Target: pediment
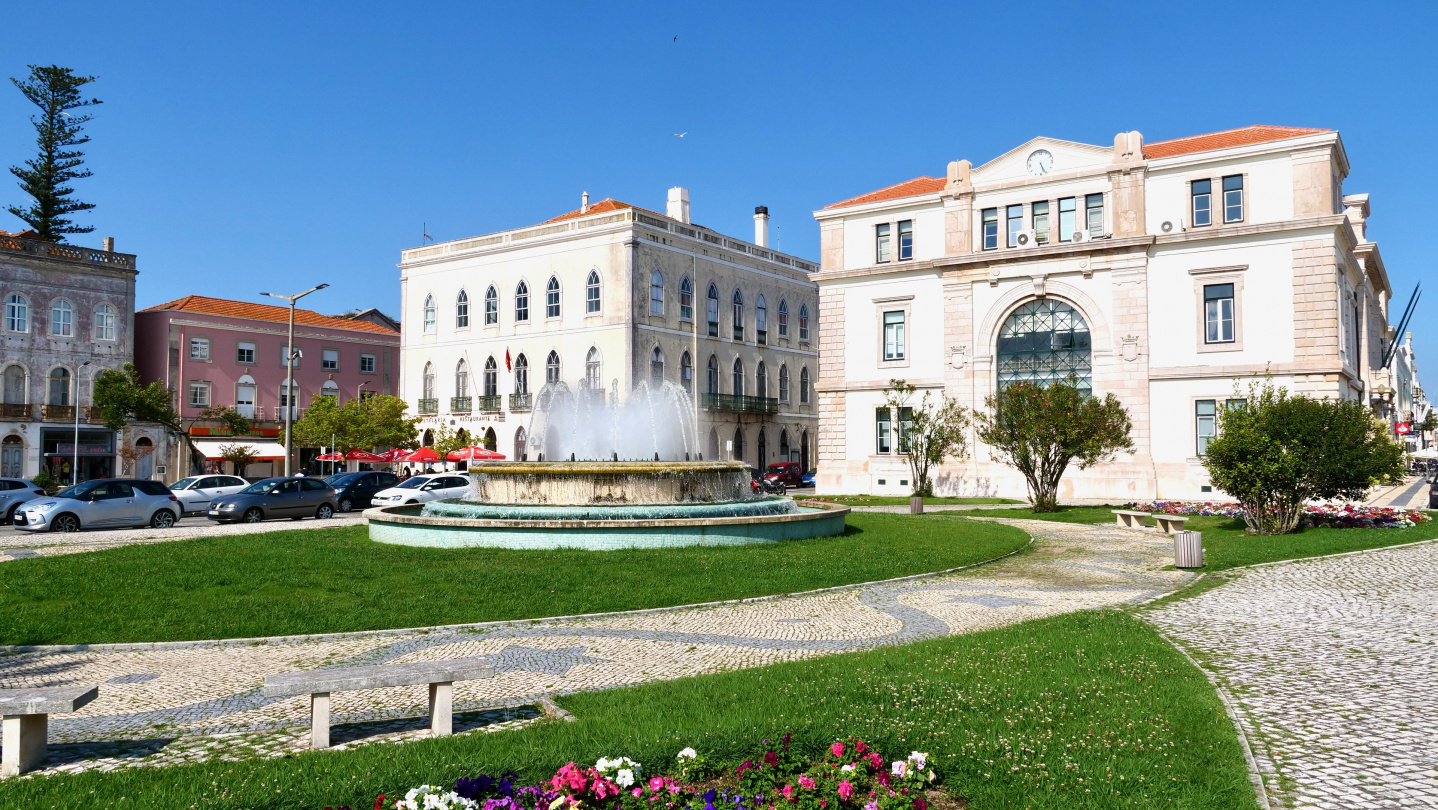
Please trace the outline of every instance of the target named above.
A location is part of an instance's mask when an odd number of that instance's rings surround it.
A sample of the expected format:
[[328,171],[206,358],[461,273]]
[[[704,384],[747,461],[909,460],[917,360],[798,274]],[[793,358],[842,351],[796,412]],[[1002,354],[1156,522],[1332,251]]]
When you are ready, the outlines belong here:
[[1049,174],[1054,175],[1080,171],[1098,171],[1109,165],[1113,159],[1113,147],[1104,147],[1045,137],[1037,137],[973,169],[971,174],[974,183],[985,185],[1012,181],[1033,179],[1026,166],[1030,155],[1039,150],[1047,150],[1053,157],[1053,165]]

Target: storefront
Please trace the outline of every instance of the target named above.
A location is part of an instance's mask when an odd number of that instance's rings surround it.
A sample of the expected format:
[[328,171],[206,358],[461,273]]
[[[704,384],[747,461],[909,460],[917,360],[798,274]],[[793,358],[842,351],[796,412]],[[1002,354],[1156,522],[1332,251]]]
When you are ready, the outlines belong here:
[[[115,468],[115,435],[111,430],[82,429],[78,431],[78,453],[76,443],[77,433],[72,429],[42,429],[41,443],[44,468],[56,483],[72,484],[94,479],[113,477]],[[78,476],[73,475],[73,466],[78,462]]]

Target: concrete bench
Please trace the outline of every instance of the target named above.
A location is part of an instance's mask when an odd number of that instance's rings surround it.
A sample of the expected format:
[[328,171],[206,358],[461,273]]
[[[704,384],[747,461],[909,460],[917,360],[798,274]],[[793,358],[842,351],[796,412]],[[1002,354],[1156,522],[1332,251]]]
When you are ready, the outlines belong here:
[[449,736],[452,732],[453,704],[453,682],[492,677],[495,669],[486,657],[471,657],[459,659],[344,668],[336,668],[265,676],[263,695],[269,697],[282,697],[309,694],[311,698],[311,747],[315,749],[329,748],[330,743],[330,694],[336,692],[429,684],[429,716],[433,736]]
[[1185,516],[1180,516],[1161,514],[1152,515],[1159,530],[1171,535],[1184,530],[1184,526],[1189,517]]
[[1145,519],[1150,516],[1150,513],[1137,511],[1121,510],[1111,510],[1116,516],[1116,524],[1121,527],[1130,528],[1145,528]]
[[70,686],[65,687],[0,690],[0,721],[3,725],[3,749],[0,753],[0,778],[9,778],[33,769],[47,757],[48,714],[74,712],[98,697],[98,686]]

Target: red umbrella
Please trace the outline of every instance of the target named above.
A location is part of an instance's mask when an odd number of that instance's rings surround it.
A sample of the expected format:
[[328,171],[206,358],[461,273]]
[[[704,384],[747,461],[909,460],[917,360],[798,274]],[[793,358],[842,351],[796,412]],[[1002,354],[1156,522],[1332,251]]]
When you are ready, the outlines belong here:
[[353,449],[344,455],[344,459],[369,463],[383,462],[388,461],[383,456],[357,449]]
[[409,455],[410,451],[399,448],[395,448],[379,455],[386,460],[391,462],[403,460]]
[[439,455],[430,447],[423,447],[404,457],[403,460],[409,462],[436,462],[440,460]]
[[453,461],[496,460],[506,459],[505,455],[480,446],[470,446],[451,452],[446,456],[446,460]]
[[331,461],[336,462],[345,460],[345,456],[336,451],[323,454],[317,457],[317,460],[322,461]]

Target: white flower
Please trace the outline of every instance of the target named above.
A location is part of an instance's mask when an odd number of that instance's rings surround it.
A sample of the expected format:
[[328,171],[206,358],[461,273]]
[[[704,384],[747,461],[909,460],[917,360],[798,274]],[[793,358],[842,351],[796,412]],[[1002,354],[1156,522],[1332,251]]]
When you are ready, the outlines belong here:
[[677,754],[677,758],[683,760],[692,760],[697,757],[697,753],[693,747],[686,747]]
[[635,781],[635,775],[633,770],[627,769],[619,769],[615,778],[615,783],[621,787],[627,788],[633,785]]
[[843,766],[839,769],[843,772],[851,772],[854,770],[854,766],[851,764],[847,764]]
[[896,761],[892,763],[891,770],[892,777],[902,777],[907,773],[907,763],[903,761]]
[[922,752],[914,751],[909,755],[909,760],[917,769],[921,770],[925,769],[926,765],[927,754]]

